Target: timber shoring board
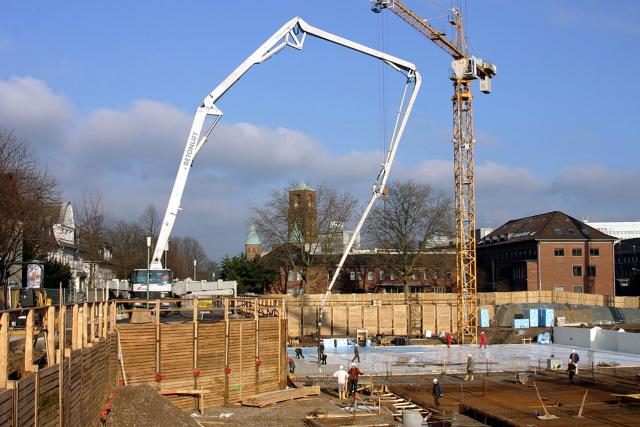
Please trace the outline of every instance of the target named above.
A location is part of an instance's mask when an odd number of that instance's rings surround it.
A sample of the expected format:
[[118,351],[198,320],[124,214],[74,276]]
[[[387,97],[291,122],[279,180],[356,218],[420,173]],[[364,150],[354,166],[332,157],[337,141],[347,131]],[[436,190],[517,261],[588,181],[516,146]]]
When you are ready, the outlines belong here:
[[19,426],[29,426],[34,425],[35,419],[35,395],[36,391],[35,386],[36,386],[35,375],[30,375],[18,381],[16,386],[18,398],[17,405],[17,418]]
[[254,395],[247,397],[242,400],[242,404],[246,406],[263,407],[271,404],[305,397],[313,395],[320,395],[320,386],[312,386],[310,387],[305,387],[267,392]]
[[13,425],[13,414],[14,394],[13,390],[7,389],[0,392],[0,426],[9,426]]
[[[229,354],[225,355],[225,322],[198,324],[197,384],[199,389],[210,391],[206,398],[207,407],[224,404],[225,384],[228,384],[229,402],[240,402],[245,396],[253,394],[257,391],[271,391],[280,389],[281,371],[283,366],[282,349],[286,341],[286,321],[275,318],[258,318],[258,354],[256,354],[256,319],[229,319]],[[194,384],[193,324],[163,323],[160,327],[160,374],[164,377],[161,384],[163,389],[168,388],[192,389]],[[147,383],[155,385],[155,326],[143,324],[118,325],[126,373],[129,384]],[[189,396],[169,396],[170,401],[182,409],[195,410],[196,399]],[[225,372],[225,361],[227,357],[231,371],[228,376]],[[256,367],[256,356],[263,362]]]
[[59,390],[59,365],[54,365],[43,369],[38,372],[39,377],[38,422],[38,426],[53,426],[58,424],[59,406],[58,396]]

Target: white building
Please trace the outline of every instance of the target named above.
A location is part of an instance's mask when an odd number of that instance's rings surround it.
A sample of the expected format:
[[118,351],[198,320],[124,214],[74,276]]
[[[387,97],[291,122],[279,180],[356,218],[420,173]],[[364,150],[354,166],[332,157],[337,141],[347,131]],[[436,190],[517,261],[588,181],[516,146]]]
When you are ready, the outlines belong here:
[[618,239],[640,238],[640,222],[593,222],[586,220],[582,221],[596,229],[604,233],[617,238]]

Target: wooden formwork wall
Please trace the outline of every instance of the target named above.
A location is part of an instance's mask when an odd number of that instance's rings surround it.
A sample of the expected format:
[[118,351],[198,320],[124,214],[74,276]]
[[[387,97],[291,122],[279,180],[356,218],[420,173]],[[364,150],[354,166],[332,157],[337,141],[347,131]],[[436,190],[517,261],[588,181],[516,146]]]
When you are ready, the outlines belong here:
[[[100,426],[100,412],[109,392],[116,387],[116,354],[115,338],[109,337],[87,348],[73,351],[63,362],[61,374],[60,363],[36,371],[19,380],[10,382],[10,389],[0,390],[0,426],[40,426],[44,427],[61,425],[70,427],[81,426]],[[62,411],[59,405],[62,400]]]
[[[207,406],[238,402],[244,397],[257,393],[277,390],[283,387],[286,381],[286,320],[275,317],[264,317],[257,319],[231,319],[214,323],[192,322],[183,324],[173,323],[147,324],[122,324],[118,326],[126,376],[129,384],[151,383],[158,389],[201,389],[209,391],[205,398]],[[195,398],[187,396],[167,396],[175,405],[184,410],[192,410],[196,408]]]
[[[457,295],[453,294],[412,294],[409,306],[403,294],[334,294],[329,297],[323,310],[321,335],[326,336],[355,336],[356,329],[367,328],[370,334],[401,335],[406,334],[407,316],[411,310],[413,320],[417,317],[421,332],[457,331],[456,319]],[[640,297],[614,297],[590,294],[548,291],[524,291],[520,292],[478,293],[478,308],[489,309],[492,318],[496,305],[507,304],[538,303],[559,303],[614,307],[640,308]],[[285,296],[289,338],[293,338],[316,333],[316,319],[322,295],[304,295],[302,296]],[[418,332],[411,327],[414,333]]]

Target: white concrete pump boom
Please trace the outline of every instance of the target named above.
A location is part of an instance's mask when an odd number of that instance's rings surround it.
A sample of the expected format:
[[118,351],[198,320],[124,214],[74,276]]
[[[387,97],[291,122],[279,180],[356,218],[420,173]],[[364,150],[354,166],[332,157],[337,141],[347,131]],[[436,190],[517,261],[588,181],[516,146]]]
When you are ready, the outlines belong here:
[[[299,17],[295,17],[285,24],[254,52],[205,98],[202,105],[197,109],[183,154],[155,247],[150,267],[151,270],[162,269],[161,258],[176,218],[190,169],[194,160],[223,114],[215,105],[219,98],[227,92],[253,65],[262,63],[288,46],[301,50],[307,34],[365,54],[381,60],[403,74],[406,78],[405,88],[390,148],[374,186],[372,198],[356,230],[359,231],[376,198],[383,193],[388,175],[396,150],[421,83],[421,78],[414,64],[311,26]],[[408,86],[414,84],[408,104],[403,108]],[[202,132],[207,116],[212,116],[213,120],[204,133]],[[353,244],[352,238],[339,265],[340,268]],[[337,275],[337,271],[331,283],[332,287]]]

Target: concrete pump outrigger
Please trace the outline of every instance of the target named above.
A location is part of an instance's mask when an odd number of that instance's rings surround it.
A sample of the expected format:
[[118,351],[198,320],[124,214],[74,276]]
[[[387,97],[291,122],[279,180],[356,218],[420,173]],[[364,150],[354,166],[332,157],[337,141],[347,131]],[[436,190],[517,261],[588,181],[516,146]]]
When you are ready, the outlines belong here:
[[[379,59],[405,76],[406,80],[391,139],[389,149],[373,186],[371,198],[344,252],[321,303],[318,318],[318,339],[320,331],[323,306],[334,285],[346,258],[351,249],[358,234],[376,199],[383,194],[396,151],[421,84],[421,77],[414,64],[385,53],[335,35],[311,26],[298,16],[286,23],[241,64],[205,98],[202,105],[197,109],[182,157],[158,238],[150,265],[150,270],[162,270],[162,256],[177,215],[189,172],[195,158],[206,142],[222,116],[223,112],[214,105],[253,65],[262,63],[288,46],[296,49],[301,50],[307,35],[313,36]],[[212,120],[206,131],[202,133],[208,115]]]

